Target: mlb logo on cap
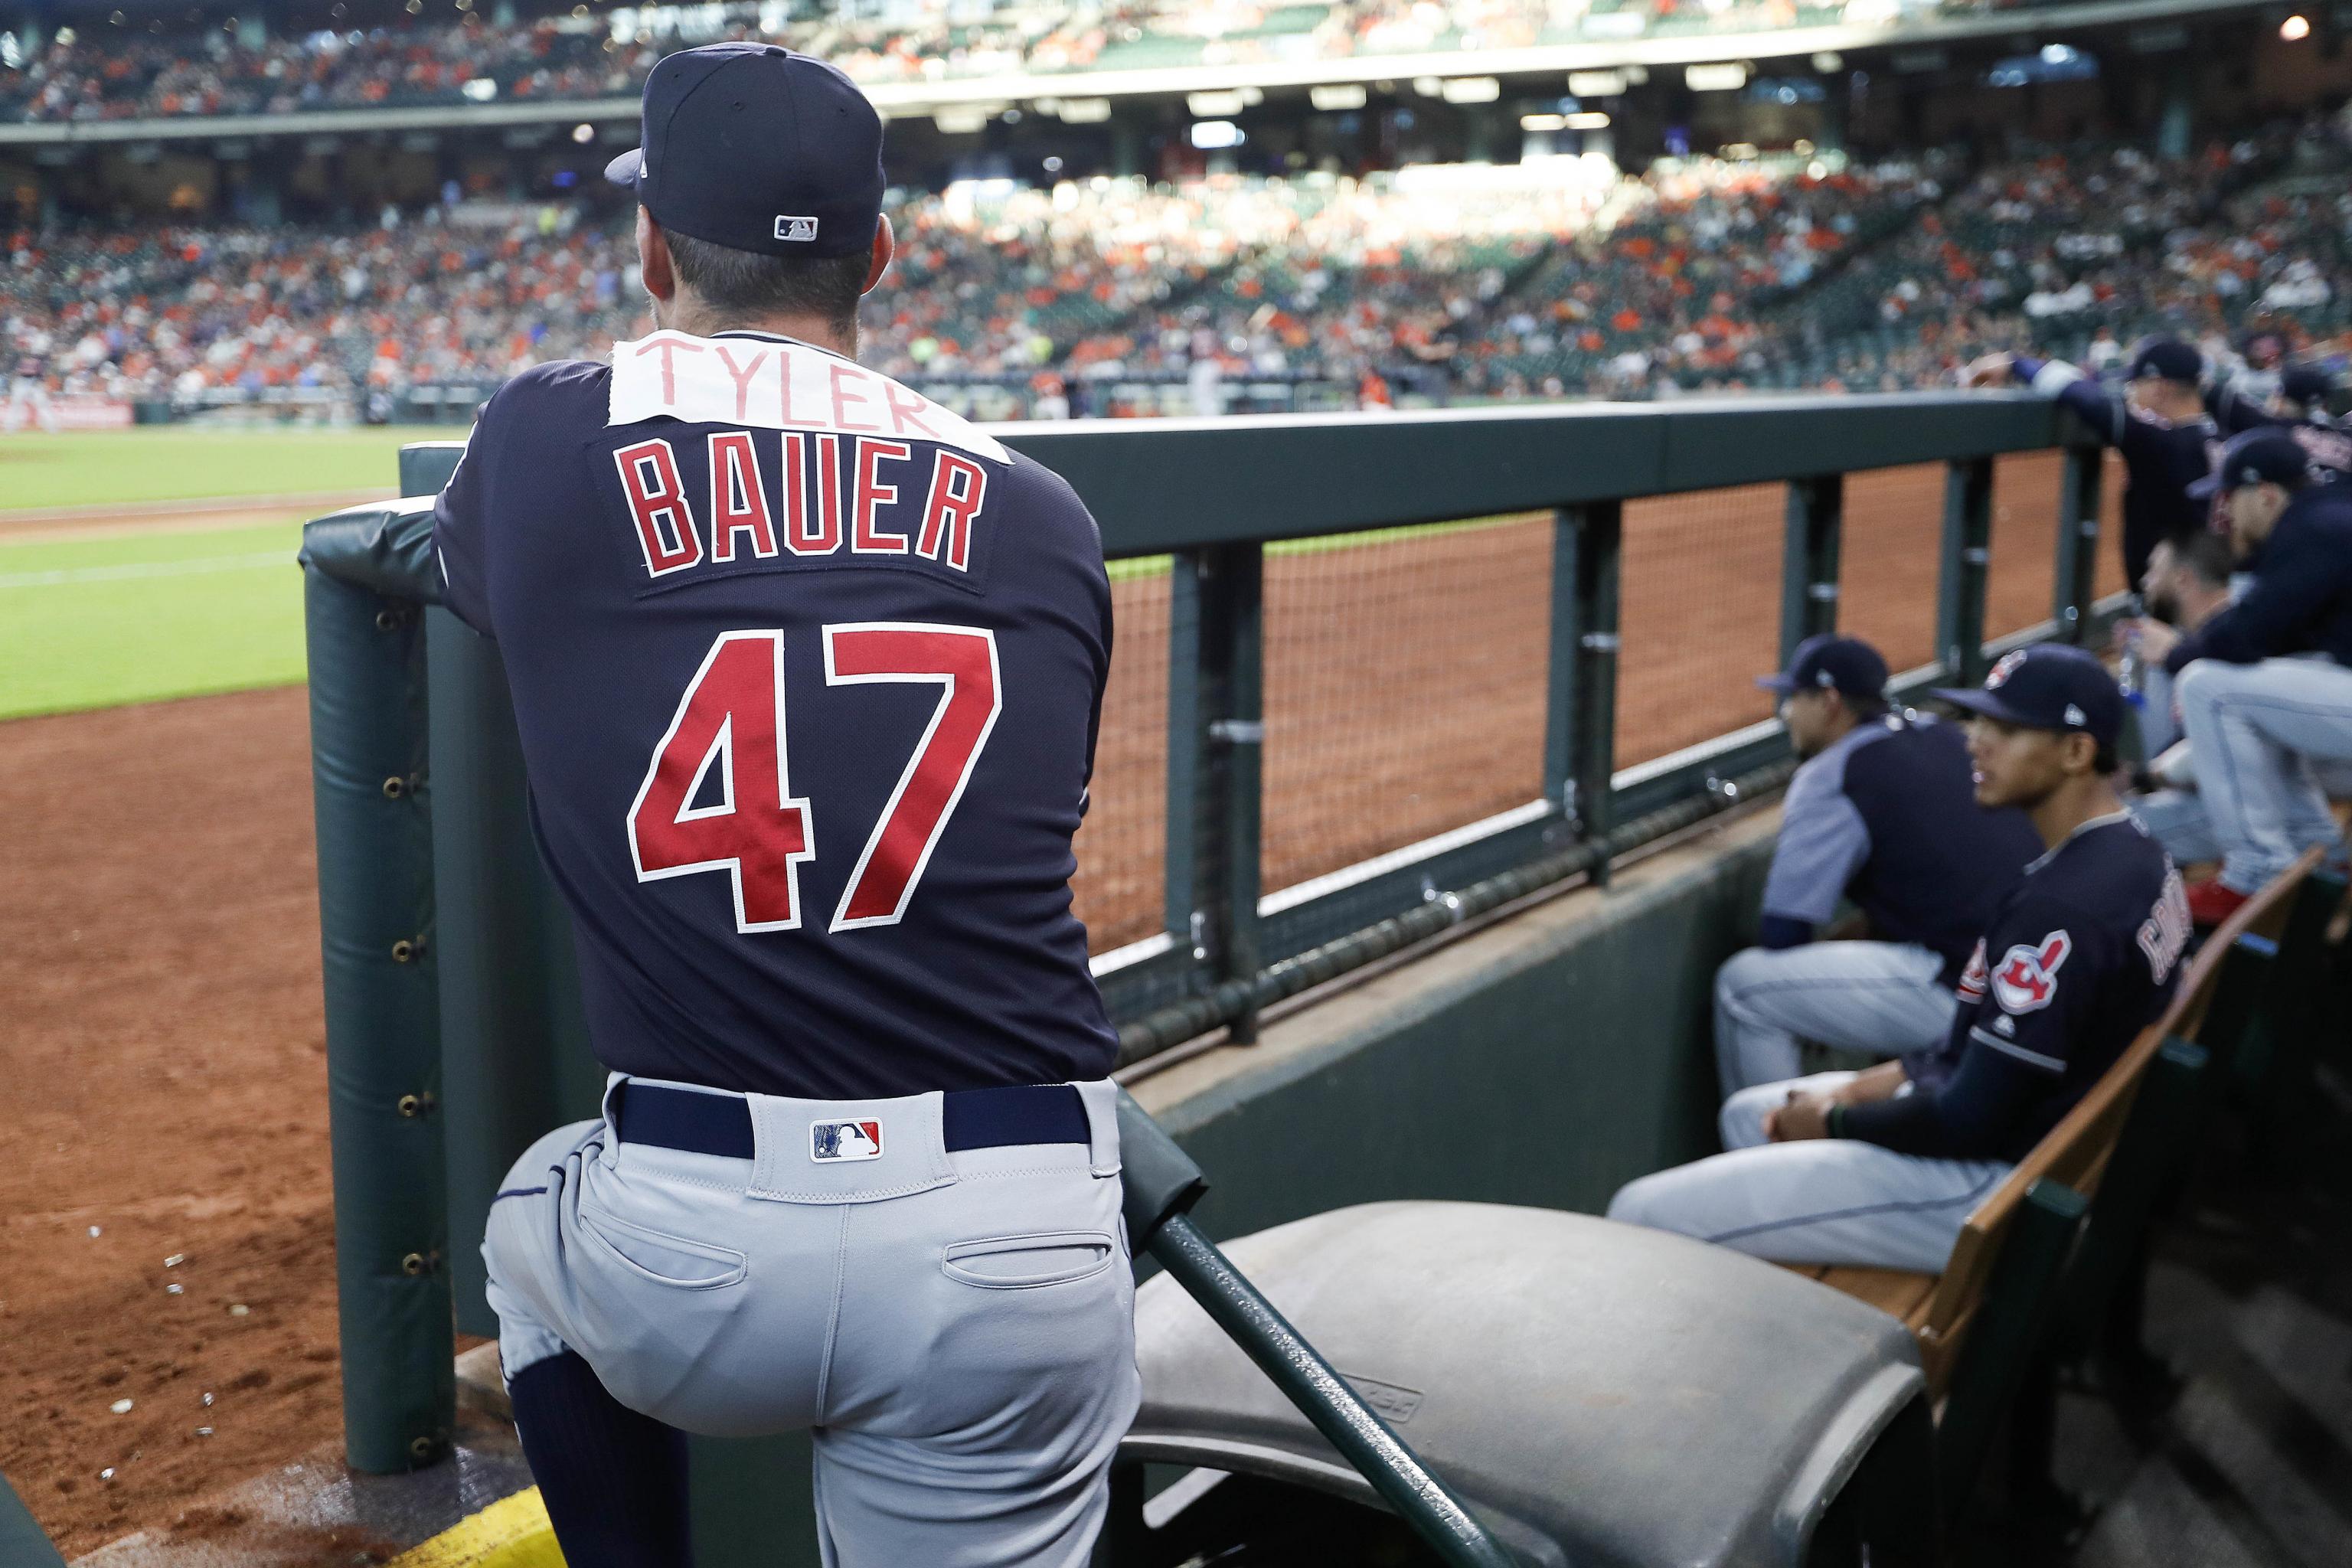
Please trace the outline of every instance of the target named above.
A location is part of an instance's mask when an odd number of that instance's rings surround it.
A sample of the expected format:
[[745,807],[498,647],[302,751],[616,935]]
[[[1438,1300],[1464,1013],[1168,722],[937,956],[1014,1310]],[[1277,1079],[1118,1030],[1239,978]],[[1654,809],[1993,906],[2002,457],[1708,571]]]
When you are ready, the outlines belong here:
[[792,216],[780,215],[775,218],[774,237],[779,240],[803,243],[813,242],[816,239],[819,226],[817,218],[811,216]]
[[883,1152],[881,1126],[878,1121],[819,1121],[811,1124],[811,1159],[819,1163],[865,1161],[879,1159]]

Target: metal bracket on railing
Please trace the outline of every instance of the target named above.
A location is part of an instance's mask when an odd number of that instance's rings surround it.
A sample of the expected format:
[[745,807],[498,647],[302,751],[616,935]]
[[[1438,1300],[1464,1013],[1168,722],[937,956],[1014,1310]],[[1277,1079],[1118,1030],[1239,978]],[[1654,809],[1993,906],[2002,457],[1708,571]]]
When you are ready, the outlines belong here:
[[1580,638],[1580,646],[1589,651],[1612,653],[1618,651],[1620,647],[1620,636],[1614,633],[1595,632],[1586,634]]
[[1206,1192],[1207,1182],[1189,1157],[1123,1089],[1118,1100],[1126,1220],[1132,1247],[1149,1252],[1450,1568],[1513,1568],[1515,1560],[1356,1392],[1194,1225],[1188,1213]]
[[1229,745],[1262,745],[1265,736],[1265,726],[1263,721],[1252,720],[1226,719],[1213,721],[1207,729],[1212,741]]

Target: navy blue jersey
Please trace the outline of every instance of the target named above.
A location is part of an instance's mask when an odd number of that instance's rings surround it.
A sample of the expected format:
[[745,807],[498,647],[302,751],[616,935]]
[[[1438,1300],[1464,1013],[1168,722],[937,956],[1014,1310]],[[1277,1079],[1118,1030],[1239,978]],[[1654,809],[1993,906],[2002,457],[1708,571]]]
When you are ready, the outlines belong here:
[[2014,363],[2013,374],[2072,410],[2099,439],[2116,447],[2126,466],[2127,482],[2122,500],[2122,546],[2127,582],[2137,587],[2156,544],[2168,537],[2208,527],[2212,507],[2188,495],[2188,487],[2210,473],[2222,434],[2210,414],[2179,423],[2130,408],[2124,400],[2063,361],[2042,362],[2020,356]]
[[608,1068],[732,1089],[834,1100],[1105,1076],[1116,1050],[1068,890],[1111,644],[1108,586],[1094,521],[1065,482],[916,393],[827,351],[763,333],[656,334],[615,347],[614,365],[548,363],[511,380],[487,405],[436,513],[436,542],[452,610],[499,643],[514,700],[539,845],[573,917],[591,1041]]
[[1959,1006],[1946,1041],[1904,1059],[1912,1093],[1844,1110],[1838,1131],[1908,1153],[1949,1158],[2019,1160],[2082,1098],[2168,1002],[2191,926],[2185,889],[2168,855],[2135,819],[2121,812],[2088,822],[2035,862],[1999,907],[1957,988]]
[[2206,406],[2223,435],[2235,435],[2256,429],[2284,429],[2303,447],[2312,465],[2333,482],[2352,472],[2352,434],[2347,434],[2322,409],[2314,409],[2298,417],[2273,414],[2263,401],[2242,391],[2233,383],[2224,382],[2206,393]]
[[2201,658],[2239,664],[2316,652],[2352,668],[2352,485],[2317,484],[2297,492],[2278,517],[2267,539],[2243,564],[2252,575],[2252,583],[2238,598],[2178,643],[2165,658],[2167,669],[2176,674]]
[[1874,940],[1923,946],[1944,957],[1943,983],[1954,984],[1997,904],[2042,847],[2027,817],[2016,810],[1988,811],[1977,805],[1965,739],[1957,724],[1891,715],[1862,721],[1799,768],[1784,800],[1782,823],[1763,900],[1763,915],[1814,927],[1828,921],[1842,898],[1851,898],[1865,915]]

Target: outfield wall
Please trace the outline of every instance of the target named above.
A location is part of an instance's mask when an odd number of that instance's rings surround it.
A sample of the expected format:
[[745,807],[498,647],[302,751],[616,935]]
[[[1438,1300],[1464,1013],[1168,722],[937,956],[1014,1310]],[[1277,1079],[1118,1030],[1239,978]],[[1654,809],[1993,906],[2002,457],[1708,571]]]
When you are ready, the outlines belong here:
[[[1713,970],[1751,933],[1777,811],[1734,819],[1618,872],[1610,889],[1574,890],[1265,1026],[1258,1045],[1213,1050],[1135,1084],[1135,1096],[1203,1167],[1213,1186],[1195,1215],[1221,1241],[1340,1205],[1402,1197],[1448,1198],[1599,1211],[1623,1180],[1714,1151],[1715,1080],[1708,1016]],[[697,1561],[709,1568],[816,1568],[805,1437],[749,1442],[697,1441],[694,1460]]]

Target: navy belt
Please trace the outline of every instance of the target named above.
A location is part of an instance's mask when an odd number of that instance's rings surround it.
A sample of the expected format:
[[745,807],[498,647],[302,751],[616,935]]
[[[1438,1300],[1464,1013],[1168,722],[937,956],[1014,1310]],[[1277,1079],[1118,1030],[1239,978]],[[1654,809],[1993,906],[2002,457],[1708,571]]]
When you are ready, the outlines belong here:
[[[1091,1131],[1083,1099],[1073,1085],[1002,1087],[944,1092],[940,1118],[944,1148],[950,1152],[1028,1144],[1091,1142]],[[687,1152],[748,1159],[755,1155],[753,1126],[748,1103],[740,1094],[699,1092],[629,1080],[615,1088],[611,1109],[620,1141]]]

